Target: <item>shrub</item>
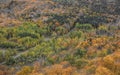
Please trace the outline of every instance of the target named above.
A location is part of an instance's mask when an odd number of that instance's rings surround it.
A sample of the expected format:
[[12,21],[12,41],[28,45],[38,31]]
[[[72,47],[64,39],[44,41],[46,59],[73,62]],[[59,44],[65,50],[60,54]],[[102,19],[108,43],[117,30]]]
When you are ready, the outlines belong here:
[[2,33],[4,34],[0,33],[0,41],[6,40],[5,35],[6,34]]
[[83,24],[86,24],[87,23],[92,25],[93,27],[98,28],[99,25],[103,23],[108,23],[107,18],[107,16],[104,16],[91,14],[88,13],[88,14],[83,15],[78,18],[76,22]]
[[120,24],[118,27],[118,30],[120,30]]
[[95,75],[115,75],[113,74],[112,74],[110,70],[104,67],[101,67],[101,66],[97,68],[96,71]]
[[47,60],[49,64],[54,64],[54,62],[55,62],[53,58],[48,57]]
[[113,55],[109,55],[103,58],[103,66],[109,70],[113,73],[115,74],[113,75],[120,75],[120,61],[119,63],[120,58],[119,51],[117,55],[117,53]]
[[110,25],[109,27],[108,25],[108,30],[110,30],[114,31],[120,28],[118,26],[114,26]]
[[3,48],[16,48],[18,46],[15,42],[7,41],[2,41],[4,42],[0,42],[0,47]]
[[18,51],[22,51],[26,50],[26,47],[24,46],[18,46],[17,49]]
[[112,70],[114,66],[115,62],[114,64],[114,59],[109,55],[105,57],[104,57],[103,61],[104,59],[104,66],[109,69]]
[[93,28],[91,24],[82,24],[76,23],[76,26],[75,27],[82,30],[89,31],[87,30],[92,30]]
[[19,72],[18,71],[16,75],[30,75],[30,74],[32,71],[31,67],[27,66],[24,66]]
[[103,26],[99,26],[97,32],[96,30],[96,34],[101,35],[105,34],[109,31],[108,30],[107,26],[101,25]]
[[[18,42],[23,48],[26,47],[26,48],[30,48],[38,44],[39,41],[37,39],[34,39],[30,37],[25,37],[18,40]],[[23,47],[23,46],[25,46]]]
[[86,56],[84,55],[88,52],[86,50],[78,49],[76,53],[75,54],[76,57],[82,58],[84,56]]
[[[5,63],[10,65],[10,64],[13,64],[13,60],[15,59],[12,57],[13,56],[17,54],[17,51],[16,50],[7,50],[7,51],[5,51],[5,53],[4,53],[4,59],[7,63]],[[11,63],[9,64],[9,63]]]
[[74,2],[74,0],[54,0],[52,1],[58,2],[62,4],[73,4]]
[[71,54],[67,54],[64,59],[66,61],[68,61],[72,64],[76,63],[74,62],[74,58]]
[[0,62],[3,62],[3,51],[0,51]]
[[10,56],[8,60],[6,62],[7,65],[13,65],[15,63],[15,59],[14,58]]
[[91,65],[86,71],[87,75],[90,75],[88,74],[92,75],[93,74],[94,75],[96,70],[96,66],[95,65]]
[[14,37],[14,28],[8,28],[6,31],[6,38],[9,39],[13,37]]
[[88,61],[84,59],[77,59],[76,61],[75,59],[75,64],[74,65],[78,68],[80,69],[81,68],[85,67],[88,63]]
[[0,75],[13,75],[13,70],[12,70],[8,67],[4,65],[0,65]]
[[55,29],[58,34],[61,35],[65,34],[66,33],[66,29],[64,27],[60,26]]
[[72,38],[77,38],[75,37],[80,38],[81,38],[82,34],[82,31],[78,30],[80,31],[74,31],[70,32],[69,36]]
[[18,36],[22,37],[20,38],[24,37],[28,37],[35,38],[39,38],[39,34],[28,32],[24,31],[26,32],[22,32],[18,33]]

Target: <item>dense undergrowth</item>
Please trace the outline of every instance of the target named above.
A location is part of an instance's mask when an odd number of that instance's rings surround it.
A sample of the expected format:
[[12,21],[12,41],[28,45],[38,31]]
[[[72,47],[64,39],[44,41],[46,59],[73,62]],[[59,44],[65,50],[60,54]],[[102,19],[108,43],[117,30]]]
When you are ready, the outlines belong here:
[[[50,30],[50,27],[46,26],[41,27],[38,25],[30,22],[26,22],[19,26],[11,27],[12,28],[5,27],[1,27],[0,30],[0,62],[1,64],[5,64],[12,67],[13,66],[24,66],[21,71],[18,72],[17,75],[35,75],[34,73],[36,73],[36,75],[53,75],[59,74],[64,75],[78,75],[82,74],[89,75],[93,74],[97,75],[101,75],[105,74],[110,73],[109,75],[118,75],[120,74],[119,70],[120,58],[119,54],[120,48],[120,39],[119,35],[120,29],[119,31],[119,26],[114,27],[107,25],[102,25],[97,28],[98,29],[94,28],[91,24],[84,24],[76,23],[75,28],[72,30],[68,32],[64,32],[65,30],[60,26],[56,27],[56,32]],[[36,61],[37,63],[32,67],[23,65],[31,65]],[[4,70],[0,72],[4,74],[8,70]],[[99,71],[102,70],[104,71]]]

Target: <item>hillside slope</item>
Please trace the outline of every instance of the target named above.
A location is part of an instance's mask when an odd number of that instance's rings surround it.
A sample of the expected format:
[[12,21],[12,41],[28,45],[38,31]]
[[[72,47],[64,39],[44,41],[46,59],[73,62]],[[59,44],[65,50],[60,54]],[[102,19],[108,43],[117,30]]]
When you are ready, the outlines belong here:
[[120,75],[120,22],[119,5],[119,0],[0,0],[0,75]]

